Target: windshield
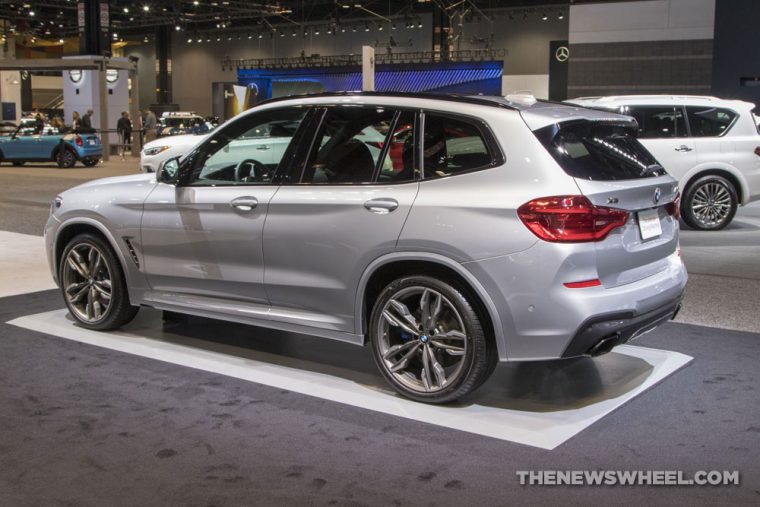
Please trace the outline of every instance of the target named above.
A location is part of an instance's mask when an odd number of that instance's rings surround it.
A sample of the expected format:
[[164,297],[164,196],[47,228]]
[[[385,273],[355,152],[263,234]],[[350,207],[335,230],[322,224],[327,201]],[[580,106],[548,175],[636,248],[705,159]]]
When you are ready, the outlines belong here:
[[607,123],[587,121],[574,121],[563,124],[556,124],[545,127],[534,132],[545,147],[568,175],[580,179],[596,181],[625,180],[636,179],[664,175],[665,171],[646,148],[636,138],[630,128]]

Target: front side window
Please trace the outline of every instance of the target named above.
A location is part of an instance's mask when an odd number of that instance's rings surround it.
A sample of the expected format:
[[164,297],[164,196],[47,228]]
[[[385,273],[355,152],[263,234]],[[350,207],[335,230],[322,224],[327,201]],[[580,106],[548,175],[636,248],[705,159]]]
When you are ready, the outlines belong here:
[[188,180],[188,185],[195,186],[238,185],[254,185],[271,184],[278,167],[285,153],[306,113],[305,109],[296,107],[264,111],[246,116],[232,123],[212,136],[202,147],[193,163],[193,169]]
[[682,108],[670,106],[623,106],[620,110],[621,114],[632,116],[637,120],[639,126],[638,131],[638,137],[645,139],[687,137],[688,135]]
[[357,184],[375,182],[376,168],[385,172],[393,169],[393,160],[386,155],[388,151],[387,142],[396,114],[395,110],[382,107],[364,107],[344,106],[327,109],[313,145],[301,182],[316,184]]
[[735,112],[725,109],[710,107],[703,107],[687,106],[687,114],[691,130],[692,136],[697,137],[718,137],[728,130],[737,116]]
[[441,115],[431,114],[426,114],[424,124],[424,141],[423,150],[425,179],[444,177],[463,172],[487,167],[493,164],[494,158],[479,127],[468,121]]

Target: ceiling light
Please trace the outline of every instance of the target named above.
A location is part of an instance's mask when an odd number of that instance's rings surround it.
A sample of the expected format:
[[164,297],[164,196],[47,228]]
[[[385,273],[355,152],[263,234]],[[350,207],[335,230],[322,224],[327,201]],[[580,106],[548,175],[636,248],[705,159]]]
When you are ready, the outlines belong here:
[[129,9],[128,7],[124,7],[123,10],[124,13],[129,13]]
[[251,35],[250,33],[248,36],[248,39],[252,39],[253,37],[252,33]]
[[418,28],[423,28],[423,24],[421,20],[419,20],[418,23]]
[[187,41],[187,43],[192,43],[192,38],[188,38]]
[[150,6],[146,5],[145,4],[142,8],[144,12],[149,12],[150,10]]
[[541,18],[541,20],[545,21],[548,20],[548,16],[544,13]]
[[378,31],[383,31],[383,26],[382,24],[378,24]]
[[259,33],[258,38],[261,39],[263,38],[263,34],[261,33]]
[[194,6],[198,6],[199,5],[199,1],[198,0],[194,0],[193,3]]
[[35,11],[29,11],[29,15],[30,17],[34,17],[35,15]]
[[175,31],[181,31],[181,27],[180,25],[176,25],[175,27]]
[[396,28],[397,28],[395,23],[396,22],[392,23],[391,28],[392,30],[396,30]]
[[368,24],[365,24],[365,32],[369,32],[370,30],[370,28]]
[[319,28],[315,28],[314,31],[314,35],[319,35],[320,33],[320,32]]
[[558,19],[561,20],[565,19],[564,18],[564,13],[562,12],[561,11],[558,15]]
[[64,39],[59,39],[59,44],[64,44]]

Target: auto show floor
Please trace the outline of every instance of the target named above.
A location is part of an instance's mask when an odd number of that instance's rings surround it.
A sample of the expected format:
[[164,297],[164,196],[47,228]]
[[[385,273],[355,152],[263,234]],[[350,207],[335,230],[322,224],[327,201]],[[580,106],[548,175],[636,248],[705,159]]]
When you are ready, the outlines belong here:
[[[685,308],[677,323],[670,323],[611,354],[595,359],[501,366],[479,394],[457,406],[428,408],[389,395],[374,367],[369,350],[320,339],[197,318],[163,323],[158,312],[147,311],[125,332],[104,334],[102,340],[71,325],[45,267],[41,230],[50,200],[57,192],[93,177],[135,172],[134,160],[91,169],[58,170],[50,166],[0,167],[0,505],[383,505],[556,504],[560,496],[565,504],[756,504],[760,495],[760,469],[756,457],[760,444],[760,325],[756,309],[760,300],[760,266],[756,259],[760,238],[760,205],[741,209],[734,225],[718,233],[682,232],[682,253],[691,276]],[[741,486],[657,487],[520,486],[516,472],[540,470],[683,470],[687,475],[699,470],[739,470]]]

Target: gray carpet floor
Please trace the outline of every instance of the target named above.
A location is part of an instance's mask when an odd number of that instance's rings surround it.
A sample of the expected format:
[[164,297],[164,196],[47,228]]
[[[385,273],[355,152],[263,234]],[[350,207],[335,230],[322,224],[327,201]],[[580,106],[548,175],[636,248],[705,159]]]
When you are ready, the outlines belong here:
[[[554,450],[546,451],[386,415],[239,380],[43,335],[5,324],[11,318],[62,307],[58,294],[53,291],[0,299],[0,506],[243,505],[507,505],[544,504],[671,505],[760,505],[760,381],[760,335],[671,323],[642,338],[639,344],[684,352],[696,359],[688,366]],[[520,470],[740,470],[741,486],[675,487],[580,487],[520,486],[515,471]],[[271,332],[250,328],[253,337]],[[189,325],[188,334],[197,333],[198,325]],[[268,348],[266,337],[258,344]]]

